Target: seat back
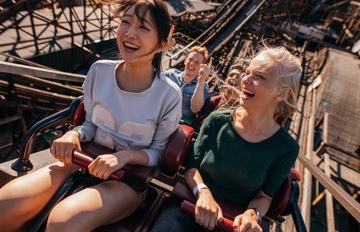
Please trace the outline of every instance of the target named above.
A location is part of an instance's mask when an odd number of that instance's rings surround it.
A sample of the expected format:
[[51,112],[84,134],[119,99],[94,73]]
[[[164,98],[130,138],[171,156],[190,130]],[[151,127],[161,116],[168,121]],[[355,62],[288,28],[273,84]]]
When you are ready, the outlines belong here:
[[266,216],[278,222],[282,222],[285,220],[280,216],[285,216],[289,214],[290,212],[286,210],[288,203],[289,202],[292,190],[292,181],[300,181],[300,175],[298,171],[296,169],[292,168],[286,179],[282,184],[277,193],[273,199]]
[[174,177],[180,170],[180,169],[190,145],[190,143],[194,133],[194,129],[186,124],[180,124],[178,129],[171,135],[169,139],[166,147],[163,153],[163,156],[160,165],[160,171],[165,175],[169,177]]
[[81,102],[77,107],[73,113],[70,118],[70,124],[74,127],[82,125],[82,124],[85,120],[85,115],[86,113],[84,107],[84,101],[81,101]]

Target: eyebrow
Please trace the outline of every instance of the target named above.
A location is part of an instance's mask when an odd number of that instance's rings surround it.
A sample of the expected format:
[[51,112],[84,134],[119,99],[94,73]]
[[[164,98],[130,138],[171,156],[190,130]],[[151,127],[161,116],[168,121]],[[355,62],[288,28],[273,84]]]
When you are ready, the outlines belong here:
[[256,75],[258,75],[266,73],[264,70],[255,68],[255,69],[246,68],[246,71],[251,72]]
[[[153,24],[145,18],[140,18],[136,16],[139,20],[140,21],[142,22],[140,23],[145,23],[152,27],[153,28],[154,28]],[[124,14],[122,18],[127,17],[133,18],[132,17],[135,15],[126,14]]]

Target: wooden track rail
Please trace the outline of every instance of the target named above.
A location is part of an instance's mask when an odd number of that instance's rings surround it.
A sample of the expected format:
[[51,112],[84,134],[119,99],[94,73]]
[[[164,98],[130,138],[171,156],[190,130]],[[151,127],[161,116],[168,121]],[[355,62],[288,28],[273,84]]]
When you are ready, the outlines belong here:
[[322,185],[326,188],[343,207],[359,222],[360,222],[360,203],[358,202],[353,198],[343,189],[335,182],[330,178],[319,168],[309,159],[302,155],[299,155],[298,159]]
[[[228,23],[228,18],[230,18],[235,17],[233,13],[240,10],[243,5],[242,3],[239,7],[238,4],[232,4],[226,11],[222,13],[222,14],[209,28],[204,31],[201,35],[194,39],[184,47],[176,52],[175,54],[170,57],[170,59],[172,59],[180,55],[191,47],[195,45],[196,43],[200,43],[202,47],[206,45],[202,41],[207,41],[215,36],[220,32],[218,28],[222,28],[224,25]],[[230,2],[227,3],[230,5]]]
[[15,74],[24,75],[28,75],[47,79],[59,81],[67,81],[81,83],[85,80],[85,76],[83,75],[64,72],[35,67],[31,67],[29,66],[12,63],[1,61],[0,62],[0,72],[3,73]]

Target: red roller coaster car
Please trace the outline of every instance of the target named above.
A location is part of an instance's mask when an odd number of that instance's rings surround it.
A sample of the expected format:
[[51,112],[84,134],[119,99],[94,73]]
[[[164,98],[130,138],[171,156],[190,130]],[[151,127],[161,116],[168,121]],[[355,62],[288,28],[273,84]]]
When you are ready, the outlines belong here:
[[[124,220],[108,225],[100,227],[95,231],[127,231],[131,232],[140,231],[150,231],[153,223],[163,207],[167,204],[172,204],[177,205],[182,212],[193,215],[196,200],[191,191],[184,182],[180,173],[183,161],[194,135],[194,131],[192,127],[181,124],[177,130],[172,134],[165,149],[160,166],[161,174],[168,177],[178,177],[175,184],[170,184],[172,188],[166,188],[159,182],[152,181],[153,175],[153,171],[151,167],[147,167],[134,165],[127,165],[122,169],[117,171],[112,174],[111,178],[116,180],[125,182],[134,188],[140,191],[147,187],[149,192],[146,201],[146,207],[140,209]],[[285,220],[283,216],[291,214],[297,231],[307,231],[298,206],[299,188],[298,181],[300,180],[300,176],[297,171],[293,169],[281,186],[261,224],[264,231],[269,231],[270,221],[272,220],[282,224]],[[85,112],[83,106],[83,98],[79,97],[72,102],[69,107],[40,121],[31,128],[25,139],[22,149],[21,157],[12,165],[13,169],[19,171],[28,171],[32,169],[32,165],[29,159],[33,144],[34,138],[42,131],[67,117],[71,126],[81,125],[85,117]],[[63,198],[86,187],[86,175],[79,172],[73,175],[57,192],[44,208],[32,221],[27,231],[43,231],[49,213],[54,205]],[[73,152],[73,162],[85,168],[97,155],[110,152],[108,149],[93,143],[82,143],[82,152]],[[236,207],[226,202],[218,201],[223,210],[225,220],[217,225],[217,231],[232,231],[232,223],[233,218],[244,210]]]

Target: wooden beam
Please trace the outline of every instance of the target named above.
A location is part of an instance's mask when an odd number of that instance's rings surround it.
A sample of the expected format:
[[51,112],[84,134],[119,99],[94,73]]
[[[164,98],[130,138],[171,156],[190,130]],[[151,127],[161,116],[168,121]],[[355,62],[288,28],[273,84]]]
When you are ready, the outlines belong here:
[[[333,198],[331,192],[330,192],[327,190],[325,190],[326,209],[327,225],[327,231],[330,232],[335,232],[335,222],[334,215]],[[324,167],[326,176],[328,176],[331,180],[330,161],[329,155],[328,153],[324,153]]]
[[66,107],[66,105],[65,104],[62,108],[58,107],[58,109],[48,108],[40,106],[35,106],[20,104],[0,99],[0,106],[5,106],[10,107],[17,108],[25,110],[30,110],[36,112],[46,112],[52,114],[59,111],[60,110]]
[[0,55],[2,55],[12,59],[17,62],[19,62],[26,65],[36,67],[38,67],[51,70],[55,70],[55,69],[33,62],[20,57],[14,56],[10,54],[5,53],[0,51]]
[[41,88],[48,91],[51,89],[50,91],[55,92],[62,93],[67,95],[78,96],[83,94],[81,88],[76,88],[73,86],[67,85],[53,81],[46,80],[39,78],[27,75],[12,75],[12,78],[21,84],[27,84],[29,87],[38,86],[37,89]]
[[[326,207],[327,225],[328,232],[335,232],[335,226],[334,211],[332,194],[329,191],[325,190]],[[323,136],[323,140],[326,145],[328,142],[328,127],[329,115],[326,111],[324,114]],[[323,156],[324,156],[324,168],[326,176],[330,178],[331,180],[330,160],[329,154],[325,152]]]
[[85,75],[76,74],[58,71],[45,69],[43,68],[26,66],[26,65],[17,64],[9,62],[0,61],[0,72],[13,74],[28,75],[36,77],[44,78],[49,79],[60,81],[67,81],[83,83],[86,77]]
[[[16,95],[19,96],[23,95],[25,98],[32,99],[38,101],[43,101],[41,100],[49,101],[57,103],[66,103],[68,104],[78,96],[71,96],[52,92],[44,90],[41,90],[34,88],[18,84],[14,84]],[[0,80],[0,87],[3,88],[8,88],[9,86],[7,82],[5,81]]]
[[[303,181],[303,192],[301,204],[301,213],[303,216],[305,224],[307,228],[310,228],[311,210],[311,206],[312,184],[312,176],[309,170],[305,168],[304,172]],[[316,89],[312,89],[312,99],[311,110],[308,127],[307,139],[306,150],[306,154],[305,154],[307,159],[312,160],[313,153],[314,153],[313,149],[314,139],[315,121],[316,105]]]
[[299,155],[298,157],[298,161],[302,163],[305,167],[333,196],[359,223],[360,221],[360,203],[356,201],[356,200],[335,182],[330,178],[326,176],[324,172],[319,168],[312,163],[312,161],[303,155]]
[[322,191],[319,195],[318,194],[314,200],[313,200],[311,205],[314,206],[315,206],[323,199],[325,195],[325,191]]
[[2,125],[15,121],[20,119],[21,118],[17,115],[13,115],[15,116],[11,116],[0,120],[0,125]]

